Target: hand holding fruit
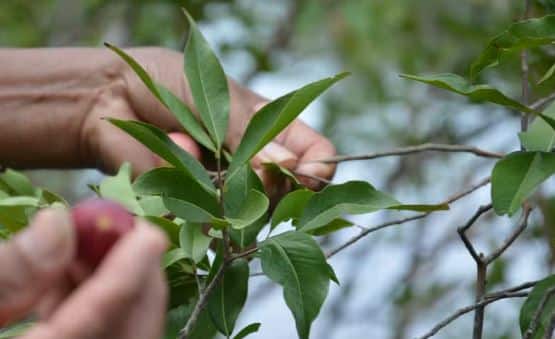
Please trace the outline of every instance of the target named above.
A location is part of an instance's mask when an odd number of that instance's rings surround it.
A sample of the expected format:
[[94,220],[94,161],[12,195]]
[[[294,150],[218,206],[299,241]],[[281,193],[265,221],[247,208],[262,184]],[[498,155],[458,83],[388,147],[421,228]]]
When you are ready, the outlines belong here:
[[[30,227],[10,241],[0,245],[0,264],[4,268],[0,275],[0,291],[6,291],[0,298],[0,326],[17,320],[31,313],[36,313],[42,321],[22,338],[28,339],[135,338],[161,338],[167,291],[160,265],[160,259],[166,247],[166,240],[159,231],[142,221],[137,221],[134,227],[128,222],[133,219],[117,205],[101,201],[89,201],[78,206],[73,212],[73,219],[79,223],[73,226],[71,215],[63,209],[44,210],[38,213]],[[70,274],[79,261],[98,266],[92,275],[76,286]],[[105,243],[97,247],[82,245],[87,236]],[[108,225],[108,219],[114,222],[107,236],[102,234],[102,228]],[[94,229],[91,219],[95,214],[99,219],[101,229]],[[94,252],[99,249],[108,253]],[[78,238],[81,243],[77,249]]]

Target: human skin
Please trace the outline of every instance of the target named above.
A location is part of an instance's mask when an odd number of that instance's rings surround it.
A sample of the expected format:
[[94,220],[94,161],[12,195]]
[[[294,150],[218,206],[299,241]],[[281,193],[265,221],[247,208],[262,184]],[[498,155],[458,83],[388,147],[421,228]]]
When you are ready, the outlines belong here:
[[[94,167],[112,174],[125,160],[132,163],[136,175],[159,165],[159,160],[142,145],[101,118],[105,117],[140,120],[159,126],[179,139],[189,152],[196,156],[200,155],[200,149],[183,130],[171,113],[157,101],[131,69],[110,50],[101,48],[58,48],[54,49],[0,49],[0,158],[3,165],[16,168],[72,168]],[[310,162],[336,154],[334,148],[329,141],[302,122],[297,120],[256,156],[252,163],[261,175],[260,163],[266,161],[277,162],[297,172],[328,178],[334,173],[334,165]],[[126,50],[147,70],[155,80],[163,84],[184,100],[186,104],[194,110],[193,99],[182,72],[183,58],[181,53],[159,48],[136,48]],[[231,102],[230,123],[225,143],[232,151],[236,148],[252,115],[268,101],[264,98],[229,79]],[[316,189],[320,183],[301,176],[305,184]]]
[[[150,93],[128,66],[108,49],[84,48],[61,48],[57,49],[0,49],[0,165],[16,168],[96,168],[111,174],[125,161],[130,161],[136,175],[160,165],[161,161],[142,145],[101,118],[108,117],[146,121],[163,128],[177,144],[200,159],[201,149],[182,129],[178,122]],[[75,237],[69,216],[63,209],[40,211],[29,228],[9,242],[0,245],[0,327],[35,312],[41,320],[23,339],[70,339],[103,338],[122,339],[133,338],[156,339],[161,337],[167,293],[160,260],[165,248],[165,239],[159,231],[142,221],[138,221],[138,227],[121,239],[93,274],[82,274],[75,260]],[[253,159],[253,167],[262,178],[270,195],[281,194],[281,186],[262,170],[261,163],[269,161],[278,163],[296,172],[327,178],[333,175],[334,166],[310,161],[335,155],[335,150],[330,142],[300,121],[295,121]],[[125,50],[143,65],[155,80],[165,85],[194,109],[191,94],[182,74],[183,57],[180,53],[158,48],[138,48]],[[251,117],[267,100],[230,80],[231,110],[226,145],[231,151],[236,148]],[[301,176],[302,181],[311,188],[319,188],[321,183]]]

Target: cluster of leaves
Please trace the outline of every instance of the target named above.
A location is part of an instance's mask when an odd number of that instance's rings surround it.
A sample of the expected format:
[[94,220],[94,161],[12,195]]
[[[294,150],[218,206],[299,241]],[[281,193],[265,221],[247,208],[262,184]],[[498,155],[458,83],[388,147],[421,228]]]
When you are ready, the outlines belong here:
[[[346,75],[345,73],[311,83],[280,97],[266,105],[253,116],[238,147],[233,151],[224,148],[229,116],[229,95],[226,76],[218,60],[192,19],[188,16],[190,27],[189,39],[184,52],[184,73],[189,83],[199,118],[173,93],[161,84],[155,82],[133,58],[115,46],[107,45],[128,63],[156,98],[173,113],[186,132],[212,153],[218,164],[216,174],[211,174],[195,159],[178,147],[163,131],[152,125],[136,121],[109,120],[115,125],[142,143],[165,160],[170,166],[151,170],[131,182],[129,165],[124,165],[115,177],[108,178],[94,189],[103,197],[119,201],[136,214],[143,216],[166,231],[172,245],[164,260],[171,287],[170,320],[183,324],[200,297],[215,278],[217,285],[209,296],[206,308],[201,314],[193,336],[204,337],[213,328],[229,338],[236,332],[234,326],[247,297],[249,274],[249,258],[259,258],[264,275],[283,287],[284,300],[293,314],[300,339],[308,338],[311,326],[327,296],[330,280],[338,282],[314,236],[326,234],[353,225],[341,217],[345,214],[361,214],[386,209],[426,211],[448,209],[447,205],[405,205],[366,182],[355,181],[329,186],[318,193],[302,187],[284,196],[273,212],[269,210],[269,200],[262,184],[250,165],[251,158],[291,123],[315,98]],[[292,220],[293,229],[274,235],[275,226]],[[252,324],[236,334],[234,338],[241,338],[258,329],[258,325]],[[174,336],[180,327],[173,323],[169,325],[168,337]],[[257,243],[266,224],[269,230],[264,240]],[[287,170],[276,164],[269,164],[283,173],[290,175]]]
[[[555,155],[553,151],[555,136],[555,104],[548,105],[542,112],[536,107],[527,105],[509,97],[490,85],[473,83],[481,72],[488,68],[497,66],[506,55],[510,56],[527,49],[543,46],[555,43],[555,15],[548,15],[540,18],[528,19],[513,23],[506,30],[489,41],[485,49],[471,65],[468,80],[461,76],[449,73],[418,76],[412,75],[401,75],[405,78],[421,82],[465,96],[473,101],[494,103],[536,117],[529,129],[518,134],[523,150],[508,154],[496,163],[491,173],[491,197],[494,210],[497,214],[511,216],[518,212],[534,192],[549,178],[555,173]],[[542,300],[551,287],[555,287],[555,278],[548,277],[534,288],[521,310],[521,326],[523,337],[534,319]],[[539,324],[530,338],[542,338],[549,327],[555,308],[555,300],[548,300],[544,308],[540,309]],[[540,84],[549,79],[555,72],[555,64],[545,74],[540,80]]]

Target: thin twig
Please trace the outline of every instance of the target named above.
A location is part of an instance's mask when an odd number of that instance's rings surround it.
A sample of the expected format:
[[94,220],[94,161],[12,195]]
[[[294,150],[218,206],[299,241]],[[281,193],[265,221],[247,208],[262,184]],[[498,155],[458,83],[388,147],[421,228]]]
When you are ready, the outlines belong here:
[[528,339],[532,338],[532,336],[536,331],[540,322],[541,317],[544,312],[547,305],[550,300],[555,293],[555,287],[551,287],[553,288],[548,289],[541,299],[537,309],[536,310],[530,323],[528,328],[524,334],[522,339]]
[[333,182],[327,179],[314,175],[311,174],[294,171],[291,172],[296,176],[306,177],[314,180],[318,181],[327,185],[332,183]]
[[329,258],[335,255],[339,252],[350,246],[355,243],[369,234],[384,228],[396,225],[404,224],[404,223],[420,219],[427,217],[431,213],[424,213],[415,216],[387,222],[381,224],[370,228],[368,228],[344,243],[327,254],[326,257]]
[[529,106],[533,109],[536,110],[538,110],[542,108],[546,105],[555,100],[555,92],[554,92],[543,98],[539,99]]
[[363,160],[368,160],[385,157],[394,156],[399,156],[431,151],[441,152],[470,153],[480,157],[493,158],[501,158],[505,155],[501,153],[492,152],[480,149],[472,146],[460,145],[438,144],[433,144],[427,143],[425,144],[400,148],[387,151],[372,153],[357,155],[347,155],[331,157],[312,161],[312,162],[325,163],[336,163],[348,161]]
[[495,297],[491,297],[485,296],[483,300],[472,305],[467,306],[459,309],[433,327],[430,331],[423,335],[416,339],[427,339],[433,336],[442,329],[461,316],[474,310],[479,307],[483,307],[494,302],[504,299],[513,298],[519,298],[528,296],[528,292],[516,292],[514,293],[507,293]]
[[[335,255],[339,252],[352,245],[369,234],[381,229],[391,226],[403,224],[412,221],[424,218],[434,212],[427,212],[429,213],[424,213],[414,216],[392,221],[386,222],[373,227],[368,227],[360,233],[336,248],[329,252],[326,257],[329,258]],[[489,183],[490,177],[482,180],[476,184],[465,190],[461,192],[455,194],[450,197],[441,203],[439,204],[450,204],[464,197]]]
[[519,225],[509,236],[500,247],[487,256],[485,259],[486,264],[489,264],[499,257],[518,237],[526,228],[528,223],[529,216],[532,210],[532,208],[527,204],[525,204],[523,214],[521,221]]
[[205,289],[199,296],[199,298],[186,324],[179,334],[179,339],[187,339],[190,335],[195,326],[202,311],[205,307],[212,292],[218,284],[226,269],[229,262],[224,261],[214,276],[212,280]]
[[534,287],[537,283],[541,281],[542,280],[538,280],[534,281],[526,282],[516,286],[510,287],[504,290],[502,290],[495,292],[490,293],[485,297],[488,298],[494,298],[500,295],[504,295],[504,294],[517,292]]
[[232,256],[232,260],[236,260],[237,259],[246,257],[251,255],[257,252],[259,248],[258,247],[254,247],[254,248],[249,249],[243,252]]
[[[523,49],[520,54],[521,72],[522,101],[523,105],[528,105],[530,100],[530,91],[529,72],[528,53],[527,49]],[[531,0],[524,0],[524,11],[521,19],[528,19],[530,15],[531,7]],[[528,127],[528,115],[526,112],[522,112],[521,123],[521,132],[527,131]]]
[[553,339],[553,334],[555,331],[555,314],[553,314],[550,320],[549,328],[545,331],[544,335],[544,339]]
[[466,235],[466,231],[478,220],[480,216],[492,209],[492,204],[487,204],[489,205],[482,206],[478,209],[474,215],[469,219],[465,225],[458,228],[457,230],[460,237],[468,251],[477,264],[482,262],[482,258],[477,252],[472,244]]
[[473,185],[466,190],[462,191],[451,196],[447,199],[443,203],[450,204],[472,193],[486,185],[490,182],[491,179],[492,178],[488,177],[483,179],[477,183]]

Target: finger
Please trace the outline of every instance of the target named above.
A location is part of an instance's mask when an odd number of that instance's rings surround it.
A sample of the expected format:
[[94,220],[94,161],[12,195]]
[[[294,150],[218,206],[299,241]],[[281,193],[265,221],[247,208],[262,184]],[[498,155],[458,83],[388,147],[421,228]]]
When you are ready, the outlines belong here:
[[180,147],[188,153],[197,159],[201,159],[201,150],[198,144],[192,137],[185,133],[177,132],[173,132],[168,134],[169,138]]
[[263,163],[275,163],[279,165],[288,169],[294,169],[297,165],[298,158],[295,154],[286,148],[275,142],[270,142],[253,158],[252,163],[253,167],[261,168]]
[[[327,164],[315,162],[318,160],[333,156],[336,154],[335,148],[331,142],[301,121],[296,121],[284,132],[277,139],[281,144],[299,157],[298,163],[295,171],[299,173],[328,180],[332,177],[335,172],[336,164]],[[319,189],[324,186],[325,181],[321,180],[316,180],[309,177],[299,176],[299,180],[305,185],[313,189]]]
[[76,241],[68,212],[62,209],[50,209],[38,212],[30,227],[17,236],[10,242],[0,245],[0,291],[0,326],[24,316],[39,300],[45,291],[55,285],[64,277],[67,268],[74,257]]
[[160,231],[141,221],[137,223],[136,229],[122,238],[111,251],[93,276],[81,285],[55,313],[48,324],[39,327],[29,334],[29,338],[48,338],[70,338],[74,339],[116,337],[113,331],[121,329],[122,319],[128,315],[141,297],[154,270],[160,270],[160,261],[167,244],[165,237]]

